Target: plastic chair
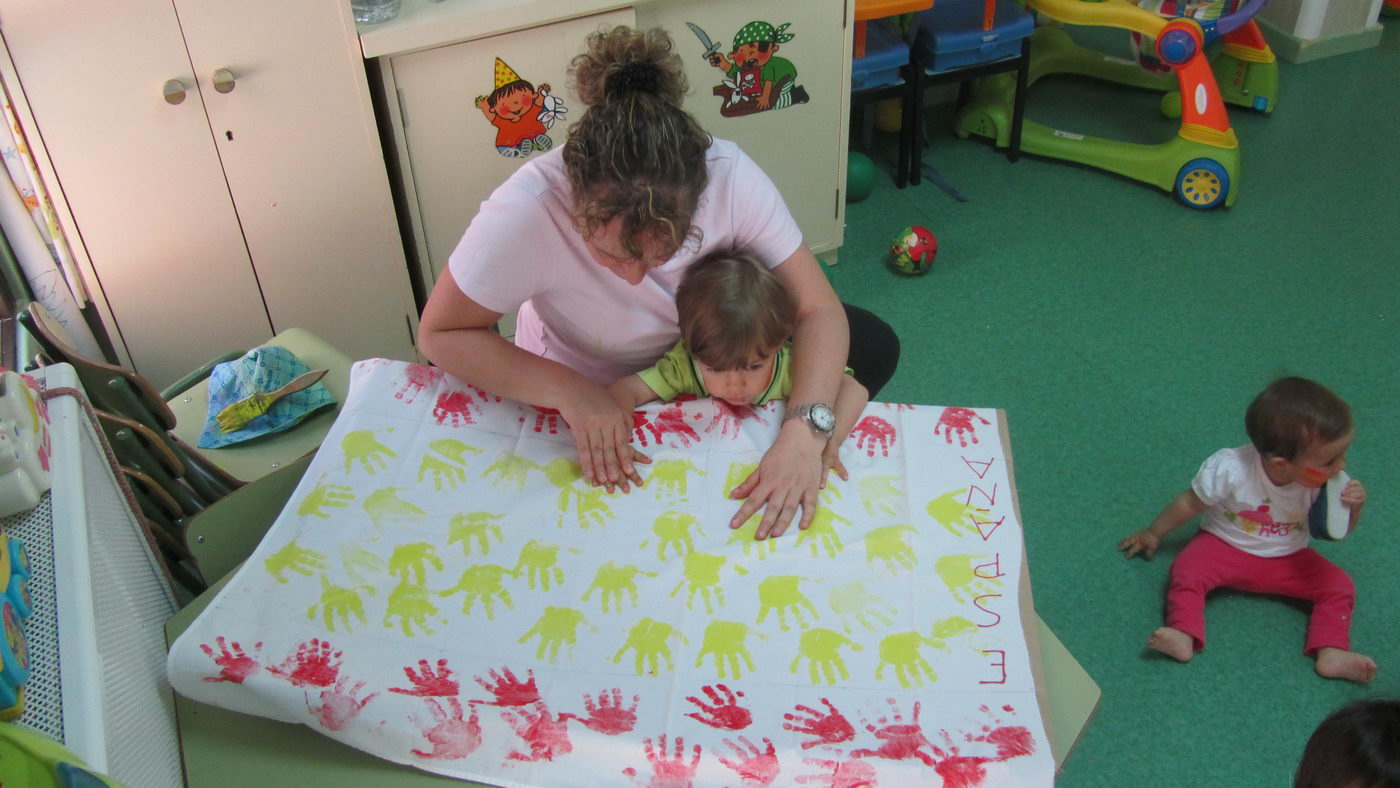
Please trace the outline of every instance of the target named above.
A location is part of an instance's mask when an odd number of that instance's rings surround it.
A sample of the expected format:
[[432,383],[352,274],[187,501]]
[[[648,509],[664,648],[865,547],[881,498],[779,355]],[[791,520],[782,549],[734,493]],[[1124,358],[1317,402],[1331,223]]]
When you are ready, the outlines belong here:
[[851,99],[854,127],[857,109],[861,109],[859,137],[865,150],[870,148],[874,122],[871,103],[897,98],[901,108],[901,119],[895,175],[896,187],[905,188],[916,127],[910,122],[911,90],[911,50],[891,21],[883,18],[866,21],[863,53],[853,58],[851,70]]
[[[1009,138],[995,140],[1007,149],[1008,160],[1015,162],[1019,158],[1025,95],[1030,63],[1030,36],[1034,28],[1034,20],[1021,6],[1011,0],[938,0],[932,9],[916,14],[917,30],[913,49],[914,79],[912,110],[915,127],[923,131],[922,96],[927,86],[955,82],[959,84],[958,110],[962,109],[971,97],[971,80],[1015,71],[1015,86],[1011,116],[1002,129],[1009,131]],[[909,181],[916,186],[921,183],[923,144],[915,144]]]
[[208,414],[208,373],[217,362],[241,356],[241,351],[226,355],[186,376],[179,384],[159,393],[142,376],[128,369],[82,355],[69,345],[61,328],[37,301],[20,312],[19,319],[52,361],[72,363],[94,408],[131,419],[149,428],[185,465],[186,481],[212,501],[317,449],[337,415],[348,392],[352,359],[309,332],[298,328],[287,329],[265,344],[286,347],[311,368],[330,370],[322,380],[336,399],[336,407],[317,412],[290,430],[218,449],[194,449]]

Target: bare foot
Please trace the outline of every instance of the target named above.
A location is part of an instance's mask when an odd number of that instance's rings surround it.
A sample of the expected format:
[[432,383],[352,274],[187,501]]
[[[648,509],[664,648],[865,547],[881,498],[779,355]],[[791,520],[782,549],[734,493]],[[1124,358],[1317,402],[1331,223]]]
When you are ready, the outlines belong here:
[[1316,673],[1326,678],[1338,678],[1367,683],[1375,677],[1377,670],[1376,662],[1367,655],[1335,648],[1321,648],[1316,655]]
[[1182,662],[1189,662],[1194,655],[1194,644],[1193,639],[1189,634],[1173,628],[1163,626],[1154,631],[1147,641],[1148,647],[1153,649]]

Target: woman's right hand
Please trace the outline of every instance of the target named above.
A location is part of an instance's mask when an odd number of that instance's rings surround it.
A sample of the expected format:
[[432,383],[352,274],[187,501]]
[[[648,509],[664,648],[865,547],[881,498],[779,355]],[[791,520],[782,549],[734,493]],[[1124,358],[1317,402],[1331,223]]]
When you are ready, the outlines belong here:
[[650,458],[634,449],[629,443],[632,426],[632,411],[619,402],[604,388],[590,382],[579,387],[558,410],[573,431],[584,477],[590,484],[606,486],[610,493],[616,485],[625,493],[630,491],[629,481],[640,487],[642,480],[635,466],[637,462],[650,463]]

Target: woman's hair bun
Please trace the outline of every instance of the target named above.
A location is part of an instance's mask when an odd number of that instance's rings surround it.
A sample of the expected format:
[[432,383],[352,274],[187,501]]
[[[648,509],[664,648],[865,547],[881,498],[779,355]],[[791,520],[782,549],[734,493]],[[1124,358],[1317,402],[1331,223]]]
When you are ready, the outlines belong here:
[[654,94],[658,91],[660,76],[656,67],[650,63],[638,62],[630,62],[608,75],[605,81],[604,95],[609,98],[616,98],[635,92]]

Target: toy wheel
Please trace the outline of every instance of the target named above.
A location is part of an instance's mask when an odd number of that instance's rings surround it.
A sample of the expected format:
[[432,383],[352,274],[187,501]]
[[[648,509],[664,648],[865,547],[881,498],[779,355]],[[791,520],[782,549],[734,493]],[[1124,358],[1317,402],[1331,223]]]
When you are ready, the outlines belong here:
[[1179,199],[1188,206],[1203,210],[1213,208],[1223,203],[1229,193],[1230,185],[1229,177],[1224,167],[1213,159],[1201,158],[1189,161],[1181,168],[1176,179],[1175,192]]

